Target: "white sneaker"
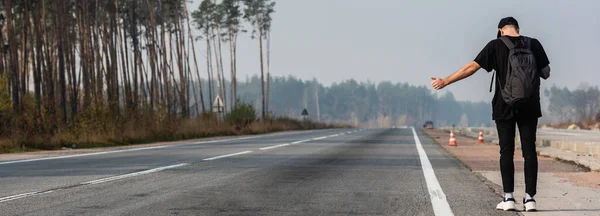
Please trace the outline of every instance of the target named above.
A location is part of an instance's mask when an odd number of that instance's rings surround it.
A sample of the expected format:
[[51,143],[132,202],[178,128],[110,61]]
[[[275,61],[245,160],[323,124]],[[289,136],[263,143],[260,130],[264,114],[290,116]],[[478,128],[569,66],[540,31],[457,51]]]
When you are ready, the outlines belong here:
[[524,207],[525,211],[530,212],[537,211],[536,206],[536,202],[533,198],[526,200],[525,198],[523,199]]
[[500,210],[509,211],[514,211],[516,210],[515,201],[513,198],[507,198],[509,199],[504,199],[502,202],[497,205],[496,209]]

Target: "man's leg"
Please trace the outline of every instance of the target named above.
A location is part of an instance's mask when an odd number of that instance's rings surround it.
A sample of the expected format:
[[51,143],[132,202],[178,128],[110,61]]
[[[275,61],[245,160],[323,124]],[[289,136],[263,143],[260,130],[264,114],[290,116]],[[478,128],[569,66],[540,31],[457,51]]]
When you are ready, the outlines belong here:
[[500,167],[502,179],[503,187],[505,193],[514,193],[514,163],[515,137],[515,126],[516,122],[513,120],[497,120],[496,123],[498,134],[500,146]]
[[537,182],[538,164],[536,148],[536,137],[538,118],[529,118],[525,117],[517,121],[518,125],[520,136],[522,152],[524,159],[525,185],[526,183],[526,193],[533,197],[536,193]]

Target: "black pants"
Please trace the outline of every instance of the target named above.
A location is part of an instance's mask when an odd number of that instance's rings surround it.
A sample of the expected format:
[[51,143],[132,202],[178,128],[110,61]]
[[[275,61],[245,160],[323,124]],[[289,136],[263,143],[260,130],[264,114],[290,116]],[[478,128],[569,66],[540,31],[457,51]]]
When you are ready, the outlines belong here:
[[524,168],[526,191],[530,196],[534,196],[536,193],[537,181],[538,165],[536,147],[536,135],[538,119],[534,117],[517,116],[510,120],[496,120],[496,124],[497,128],[500,145],[500,167],[502,178],[504,192],[507,193],[514,192],[514,165],[515,137],[516,125],[518,125],[521,143],[522,152],[524,159]]

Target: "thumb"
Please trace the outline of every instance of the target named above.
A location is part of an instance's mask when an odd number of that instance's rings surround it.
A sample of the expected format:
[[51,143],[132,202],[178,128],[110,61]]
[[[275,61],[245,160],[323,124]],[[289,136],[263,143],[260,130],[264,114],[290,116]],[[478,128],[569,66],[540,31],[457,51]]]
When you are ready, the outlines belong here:
[[430,78],[433,80],[437,80],[439,78],[433,77]]

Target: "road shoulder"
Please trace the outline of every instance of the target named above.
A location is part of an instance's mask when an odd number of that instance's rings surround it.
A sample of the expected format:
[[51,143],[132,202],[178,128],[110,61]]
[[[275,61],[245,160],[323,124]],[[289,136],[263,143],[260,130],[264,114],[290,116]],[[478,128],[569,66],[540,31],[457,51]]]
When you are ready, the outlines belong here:
[[[600,183],[600,172],[589,172],[586,168],[544,156],[538,156],[539,165],[538,186],[538,193],[536,197],[539,209],[546,215],[596,215],[600,213]],[[438,130],[423,130],[451,155],[460,161],[487,185],[494,190],[499,197],[503,194],[499,169],[499,146],[489,143],[479,144],[475,139],[462,136],[456,136],[458,146],[454,147],[448,145],[449,135],[446,131]],[[524,196],[523,158],[519,149],[515,153],[515,194],[517,198]],[[522,203],[518,200],[518,208],[522,211]],[[524,215],[531,215],[526,212],[519,212]]]

